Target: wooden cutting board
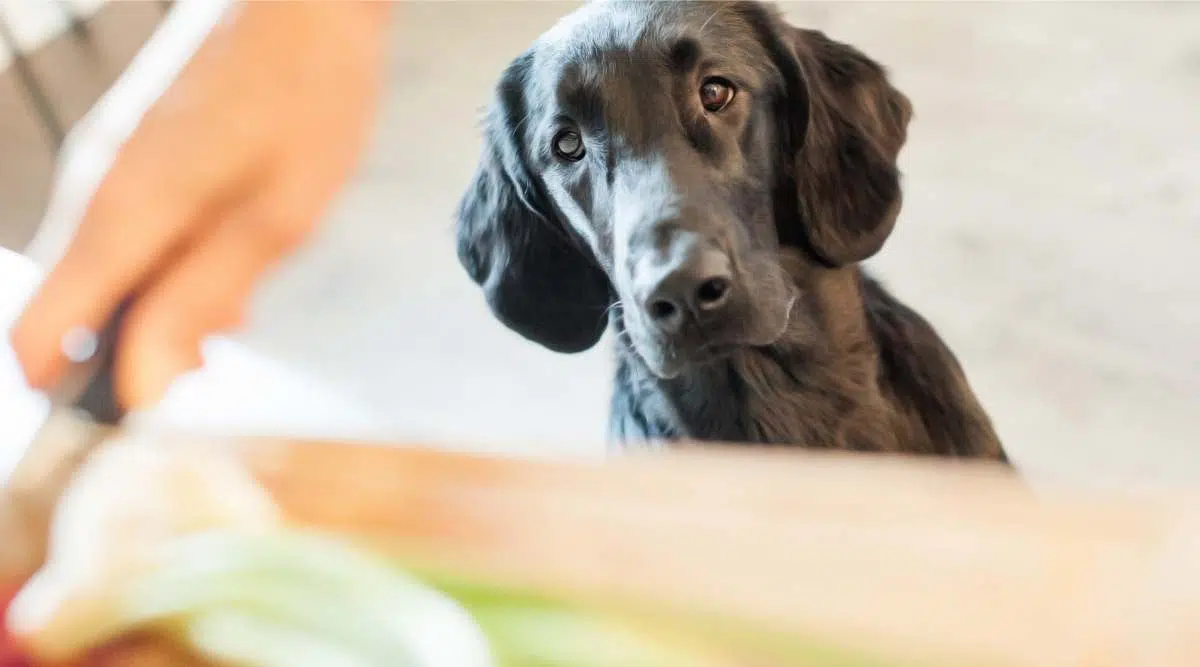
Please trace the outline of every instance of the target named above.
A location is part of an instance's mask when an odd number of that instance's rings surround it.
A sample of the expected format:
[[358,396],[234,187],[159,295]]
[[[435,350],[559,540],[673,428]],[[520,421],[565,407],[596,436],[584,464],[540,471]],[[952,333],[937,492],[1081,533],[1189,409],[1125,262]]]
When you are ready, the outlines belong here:
[[[973,464],[757,449],[701,448],[616,458],[606,462],[532,460],[450,453],[413,447],[258,439],[221,442],[179,439],[163,446],[231,447],[295,521],[361,535],[412,561],[432,563],[535,588],[658,604],[691,612],[714,613],[839,644],[910,657],[913,664],[1013,667],[1193,667],[1200,664],[1200,504],[1192,494],[1128,497],[1029,488],[1006,470]],[[21,548],[0,507],[0,551],[12,563]]]

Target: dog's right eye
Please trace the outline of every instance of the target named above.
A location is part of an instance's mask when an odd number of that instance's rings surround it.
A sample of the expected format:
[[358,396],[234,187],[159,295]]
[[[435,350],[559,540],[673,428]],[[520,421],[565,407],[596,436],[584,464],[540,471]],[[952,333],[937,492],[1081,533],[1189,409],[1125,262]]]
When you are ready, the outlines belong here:
[[717,113],[725,109],[734,99],[736,92],[734,86],[728,81],[719,77],[710,77],[703,82],[699,92],[701,102],[704,109],[710,113]]
[[570,129],[564,129],[555,134],[552,144],[553,153],[557,158],[568,161],[574,162],[583,158],[585,154],[585,146],[582,138],[578,131]]

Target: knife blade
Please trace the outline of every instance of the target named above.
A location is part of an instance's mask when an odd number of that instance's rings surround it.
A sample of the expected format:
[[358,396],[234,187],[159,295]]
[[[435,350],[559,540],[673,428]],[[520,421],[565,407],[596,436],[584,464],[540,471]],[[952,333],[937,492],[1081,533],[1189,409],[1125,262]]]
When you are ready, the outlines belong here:
[[4,499],[16,513],[28,539],[30,564],[39,564],[44,559],[53,509],[74,473],[92,451],[109,437],[121,423],[125,415],[115,393],[114,364],[119,334],[132,299],[126,299],[117,308],[104,326],[97,332],[79,329],[69,332],[61,342],[62,352],[69,362],[67,369],[55,387],[48,392],[50,408],[46,418],[15,467],[4,490]]

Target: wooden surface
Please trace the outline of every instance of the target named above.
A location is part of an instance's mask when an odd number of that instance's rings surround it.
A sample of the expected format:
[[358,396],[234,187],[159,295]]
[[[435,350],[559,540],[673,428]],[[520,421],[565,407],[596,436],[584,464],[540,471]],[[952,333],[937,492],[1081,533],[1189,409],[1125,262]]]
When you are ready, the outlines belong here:
[[[1200,659],[1200,541],[1194,496],[1123,498],[1032,490],[1004,471],[970,465],[758,451],[694,450],[617,459],[604,463],[489,458],[416,449],[328,443],[247,440],[232,445],[295,520],[374,538],[400,555],[543,588],[672,605],[684,610],[720,613],[846,645],[875,647],[886,654],[910,656],[917,664],[1031,667],[1195,667]],[[177,446],[218,446],[181,440]]]

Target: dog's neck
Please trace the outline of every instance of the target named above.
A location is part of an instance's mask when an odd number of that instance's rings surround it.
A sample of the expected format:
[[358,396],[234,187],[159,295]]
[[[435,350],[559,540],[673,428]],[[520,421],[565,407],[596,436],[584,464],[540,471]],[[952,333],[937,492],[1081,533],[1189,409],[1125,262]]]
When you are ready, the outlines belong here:
[[[876,449],[889,438],[880,419],[864,418],[863,411],[881,412],[885,407],[877,385],[878,355],[865,313],[860,270],[855,266],[836,269],[800,268],[791,272],[801,292],[784,335],[771,346],[743,349],[718,362],[691,369],[667,381],[654,376],[631,348],[620,351],[617,381],[629,389],[628,397],[619,392],[614,398],[612,426],[616,439],[688,439],[777,444],[793,444],[844,449]],[[628,345],[628,341],[618,339],[618,345]]]

